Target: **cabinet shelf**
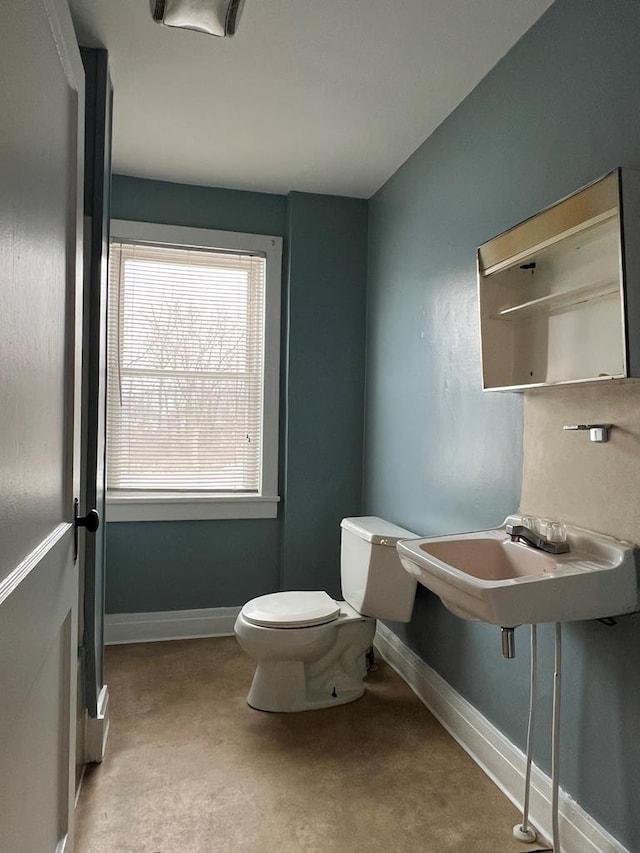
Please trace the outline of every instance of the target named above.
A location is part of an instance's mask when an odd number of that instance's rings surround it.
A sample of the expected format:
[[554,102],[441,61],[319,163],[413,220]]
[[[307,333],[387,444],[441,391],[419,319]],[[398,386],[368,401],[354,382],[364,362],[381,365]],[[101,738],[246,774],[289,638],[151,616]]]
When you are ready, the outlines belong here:
[[492,319],[511,321],[518,321],[540,316],[549,316],[588,302],[615,295],[619,295],[620,289],[619,283],[615,281],[593,283],[569,290],[550,294],[503,309],[492,315]]
[[477,255],[483,389],[488,390],[514,390],[601,380],[605,378],[640,378],[640,243],[637,238],[640,217],[640,170],[616,169],[601,179],[563,199],[480,246]]

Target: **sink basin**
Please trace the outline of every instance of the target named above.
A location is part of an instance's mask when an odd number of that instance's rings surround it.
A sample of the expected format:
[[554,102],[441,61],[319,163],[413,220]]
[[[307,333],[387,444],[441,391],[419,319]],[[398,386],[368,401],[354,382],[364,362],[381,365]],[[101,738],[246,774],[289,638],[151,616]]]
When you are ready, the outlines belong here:
[[569,553],[552,555],[519,542],[512,542],[505,529],[507,523],[520,524],[520,518],[512,516],[499,528],[477,532],[422,539],[400,540],[397,547],[403,567],[422,584],[438,595],[449,610],[462,618],[480,620],[503,627],[514,627],[521,624],[602,618],[638,610],[638,593],[634,545],[574,527],[567,527]]

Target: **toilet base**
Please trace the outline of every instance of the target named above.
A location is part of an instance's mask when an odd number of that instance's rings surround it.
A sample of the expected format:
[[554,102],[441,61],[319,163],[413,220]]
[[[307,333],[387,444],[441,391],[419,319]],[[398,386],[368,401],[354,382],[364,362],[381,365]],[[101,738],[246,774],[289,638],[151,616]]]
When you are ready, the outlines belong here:
[[315,667],[299,661],[261,661],[257,666],[247,700],[248,706],[261,711],[292,713],[307,710],[316,710],[349,703],[361,697],[365,691],[363,679],[366,673],[366,658],[364,654],[356,672],[349,674],[341,666],[336,666],[315,676],[308,671]]
[[[258,710],[277,712],[295,712],[327,708],[352,702],[361,697],[365,691],[363,680],[367,673],[367,653],[373,643],[375,632],[375,619],[361,616],[342,603],[343,613],[337,622],[324,627],[330,631],[331,645],[314,660],[284,659],[286,652],[280,647],[278,659],[274,656],[259,658],[247,700],[249,705]],[[246,635],[243,631],[243,638],[246,645]],[[302,646],[297,646],[298,654]],[[271,639],[278,639],[277,634]]]

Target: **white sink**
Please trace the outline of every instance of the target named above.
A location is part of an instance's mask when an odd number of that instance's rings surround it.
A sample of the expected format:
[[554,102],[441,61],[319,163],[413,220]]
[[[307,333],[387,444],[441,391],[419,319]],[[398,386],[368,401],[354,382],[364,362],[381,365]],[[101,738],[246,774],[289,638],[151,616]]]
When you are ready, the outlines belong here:
[[422,584],[438,595],[447,608],[459,616],[505,627],[514,627],[521,624],[601,618],[638,610],[638,588],[633,545],[575,527],[567,527],[568,553],[556,555],[549,554],[522,543],[512,542],[505,529],[508,523],[519,524],[521,519],[512,515],[500,528],[477,532],[422,539],[400,540],[397,547],[403,567]]

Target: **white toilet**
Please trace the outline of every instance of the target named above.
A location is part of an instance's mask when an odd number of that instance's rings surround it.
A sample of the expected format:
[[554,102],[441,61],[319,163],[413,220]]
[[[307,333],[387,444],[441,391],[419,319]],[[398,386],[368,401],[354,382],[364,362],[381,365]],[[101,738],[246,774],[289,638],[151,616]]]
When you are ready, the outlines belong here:
[[415,538],[415,534],[377,517],[344,518],[341,524],[341,579],[344,601],[336,601],[323,591],[297,591],[276,593],[255,598],[245,604],[237,618],[234,629],[239,645],[258,663],[247,701],[254,708],[265,711],[293,712],[323,708],[348,703],[364,694],[363,679],[366,673],[366,654],[373,642],[376,617],[404,622],[410,621],[417,582],[402,568],[395,546],[399,539]]

